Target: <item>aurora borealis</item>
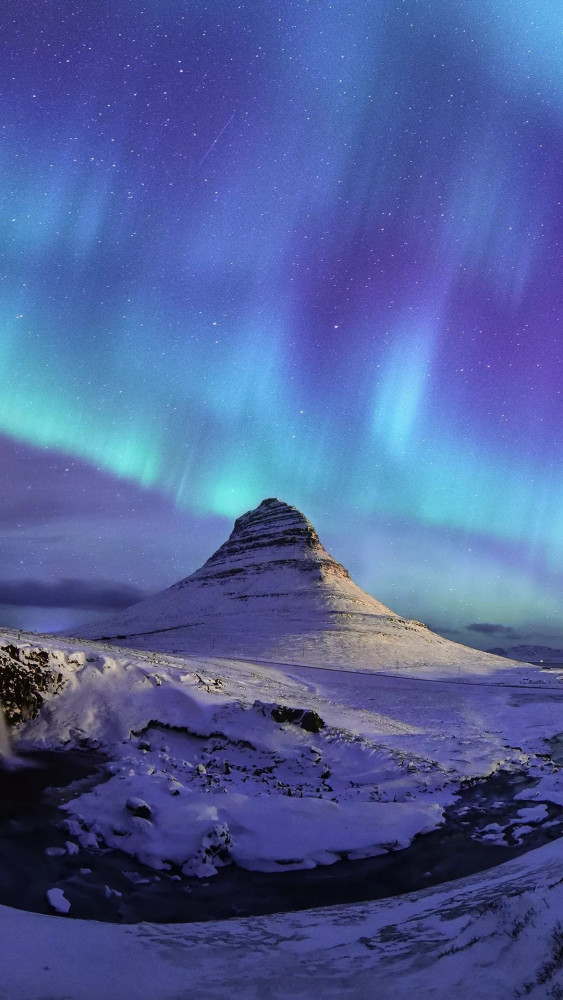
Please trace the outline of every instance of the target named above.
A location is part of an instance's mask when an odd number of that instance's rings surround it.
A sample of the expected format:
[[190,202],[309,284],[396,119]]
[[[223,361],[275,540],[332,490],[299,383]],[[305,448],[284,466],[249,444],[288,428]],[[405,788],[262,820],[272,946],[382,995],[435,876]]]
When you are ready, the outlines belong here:
[[104,580],[149,593],[192,571],[224,537],[232,518],[271,495],[301,507],[361,585],[397,611],[424,619],[454,638],[494,646],[499,637],[466,629],[467,624],[497,625],[502,638],[563,644],[560,612],[563,571],[562,303],[563,10],[550,0],[275,0],[111,0],[30,0],[1,15],[0,276],[0,428],[5,489],[0,519],[2,620],[43,629],[62,627],[71,615],[21,596],[46,583],[62,594],[60,580]]

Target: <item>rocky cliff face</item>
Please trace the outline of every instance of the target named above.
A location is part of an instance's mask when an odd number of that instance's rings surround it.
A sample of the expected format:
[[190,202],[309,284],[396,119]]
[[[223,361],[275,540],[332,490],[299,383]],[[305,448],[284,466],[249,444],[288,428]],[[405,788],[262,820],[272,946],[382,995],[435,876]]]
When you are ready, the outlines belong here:
[[275,584],[278,595],[285,578],[293,589],[317,587],[320,595],[323,584],[332,588],[340,582],[347,593],[352,583],[347,570],[324,549],[313,526],[301,512],[278,499],[271,498],[265,500],[255,509],[238,518],[228,539],[195,573],[169,588],[175,591],[194,584],[222,584],[227,592],[236,583],[239,598],[246,579],[253,597],[258,597],[260,592],[255,585],[255,576],[261,576],[264,586],[268,579]]
[[[323,547],[313,526],[301,512],[278,499],[271,498],[263,501],[256,509],[246,513],[237,519],[230,537],[192,577],[200,580],[220,579],[225,573],[232,575],[243,572],[256,572],[291,567],[321,579],[327,576],[334,576],[349,580],[349,574]],[[191,578],[174,585],[179,588]]]
[[22,648],[9,643],[0,647],[0,705],[3,709],[7,725],[14,725],[35,717],[38,713],[43,701],[45,694],[60,690],[63,684],[63,676],[49,660],[49,654],[42,649],[32,647]]

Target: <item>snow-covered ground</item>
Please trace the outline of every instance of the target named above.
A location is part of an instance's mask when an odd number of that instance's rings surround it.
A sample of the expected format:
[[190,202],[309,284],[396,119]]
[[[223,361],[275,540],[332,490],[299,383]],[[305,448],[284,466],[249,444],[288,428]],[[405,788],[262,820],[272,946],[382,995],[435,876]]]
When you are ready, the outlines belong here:
[[[208,876],[231,860],[243,868],[266,871],[287,870],[377,854],[409,845],[415,835],[436,828],[463,781],[502,770],[525,770],[539,781],[531,800],[563,804],[563,787],[557,766],[545,759],[546,740],[560,731],[563,690],[554,676],[530,667],[510,668],[495,675],[442,678],[364,673],[213,658],[180,658],[83,642],[80,646],[46,638],[40,644],[63,677],[63,690],[47,699],[38,717],[19,728],[17,739],[22,747],[101,747],[111,760],[111,777],[68,803],[68,834],[84,845],[99,842],[121,849],[156,869],[179,865],[185,874]],[[12,632],[1,643],[22,646],[21,659],[38,644],[35,637],[17,639]]]
[[[73,797],[67,806],[67,847],[115,845],[159,870],[178,864],[186,874],[209,878],[224,864],[271,871],[335,864],[341,856],[357,858],[406,847],[415,835],[435,828],[464,781],[499,771],[528,772],[537,783],[519,792],[521,807],[511,833],[522,838],[547,816],[547,804],[563,805],[563,786],[558,765],[549,758],[549,741],[562,730],[563,689],[557,673],[491,659],[486,674],[455,668],[398,669],[390,672],[351,671],[208,656],[179,657],[98,643],[2,631],[0,645],[18,647],[22,663],[42,649],[61,678],[62,690],[48,695],[38,716],[17,729],[15,748],[91,746],[103,750],[109,759],[107,780]],[[529,983],[531,996],[557,996],[563,947],[557,923],[563,904],[558,841],[492,872],[395,900],[211,924],[112,926],[71,920],[72,914],[48,917],[3,909],[0,936],[0,998],[20,1000],[138,996],[149,977],[154,997],[179,997],[189,982],[190,996],[405,996],[416,989],[421,997],[510,997]],[[507,829],[490,823],[474,835],[502,842]],[[50,899],[54,913],[63,914],[68,900],[55,884]]]
[[[500,769],[527,769],[539,783],[522,793],[521,826],[541,820],[547,802],[563,803],[559,768],[547,759],[548,740],[560,731],[563,690],[554,676],[524,666],[486,677],[438,676],[363,674],[212,658],[185,659],[9,632],[0,636],[26,653],[43,648],[64,679],[62,692],[48,696],[39,716],[20,729],[15,746],[72,746],[85,740],[104,749],[112,761],[112,778],[69,803],[69,841],[111,842],[117,829],[119,845],[158,866],[173,857],[209,878],[220,854],[249,867],[274,866],[289,855],[300,864],[331,863],[342,850],[360,854],[406,843],[418,831],[435,825],[463,779]],[[468,1000],[561,997],[563,988],[563,883],[559,840],[490,871],[415,894],[375,902],[203,924],[105,924],[0,908],[0,997],[4,1000],[94,1000],[111,995],[130,1000],[149,992],[156,999],[342,996],[383,1000],[405,996]],[[53,913],[65,913],[66,899],[53,885]]]
[[4,1000],[102,1000],[108,997],[135,1000],[148,994],[157,1000],[224,1000],[227,996],[250,1000],[323,997],[388,1000],[416,996],[424,1000],[510,1000],[524,996],[539,1000],[563,995],[563,886],[559,841],[485,873],[418,893],[376,902],[204,924],[172,925],[141,924],[125,926],[49,917],[0,907],[0,997]]

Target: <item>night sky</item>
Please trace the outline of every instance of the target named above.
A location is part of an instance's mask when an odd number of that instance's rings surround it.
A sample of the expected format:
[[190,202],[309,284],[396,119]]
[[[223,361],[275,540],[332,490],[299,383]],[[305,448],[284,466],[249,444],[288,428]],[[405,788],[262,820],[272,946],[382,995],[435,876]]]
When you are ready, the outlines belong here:
[[0,22],[0,469],[0,622],[50,631],[103,614],[169,584],[195,569],[227,535],[233,518],[271,495],[295,504],[311,518],[326,545],[363,587],[401,613],[421,619],[450,637],[484,647],[527,640],[562,646],[563,508],[562,307],[563,7],[552,0],[147,0],[31,0],[4,6]]

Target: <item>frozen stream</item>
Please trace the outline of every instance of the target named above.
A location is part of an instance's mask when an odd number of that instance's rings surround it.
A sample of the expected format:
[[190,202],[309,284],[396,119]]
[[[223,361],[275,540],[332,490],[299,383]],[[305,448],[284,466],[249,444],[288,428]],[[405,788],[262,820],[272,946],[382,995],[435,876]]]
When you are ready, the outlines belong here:
[[0,772],[0,904],[47,913],[52,912],[46,894],[50,888],[61,888],[70,904],[69,916],[128,923],[146,920],[158,922],[188,922],[280,912],[394,896],[471,874],[497,865],[563,834],[563,809],[548,804],[524,826],[517,815],[524,803],[514,800],[515,793],[535,783],[523,773],[500,772],[463,790],[457,802],[446,813],[446,823],[438,830],[417,838],[408,849],[361,861],[342,861],[333,865],[275,875],[245,871],[229,865],[211,879],[188,878],[175,871],[155,872],[117,850],[90,850],[75,844],[60,824],[65,815],[59,806],[85,788],[104,779],[105,760],[99,755],[87,751],[29,753],[30,768],[16,773]]

